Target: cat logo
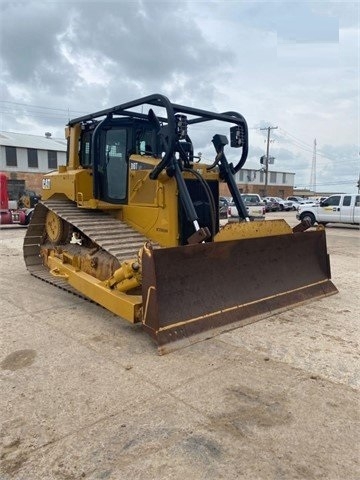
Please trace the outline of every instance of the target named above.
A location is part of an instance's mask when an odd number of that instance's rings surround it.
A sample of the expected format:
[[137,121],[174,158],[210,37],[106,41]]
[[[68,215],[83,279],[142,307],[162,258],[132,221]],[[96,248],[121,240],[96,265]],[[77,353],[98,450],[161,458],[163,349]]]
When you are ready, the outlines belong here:
[[51,179],[49,178],[43,178],[42,181],[42,189],[47,190],[47,189],[51,189]]

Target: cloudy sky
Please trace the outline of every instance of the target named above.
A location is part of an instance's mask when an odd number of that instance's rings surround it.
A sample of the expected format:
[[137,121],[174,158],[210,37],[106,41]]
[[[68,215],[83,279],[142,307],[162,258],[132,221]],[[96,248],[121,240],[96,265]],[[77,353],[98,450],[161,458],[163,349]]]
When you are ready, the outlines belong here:
[[[218,1],[92,0],[0,0],[0,52],[1,56],[0,89],[0,130],[41,135],[48,130],[56,137],[63,137],[63,128],[69,119],[154,93],[166,94],[171,101],[204,109],[219,111],[237,110],[246,118],[250,131],[250,151],[246,167],[260,169],[259,157],[265,153],[266,126],[279,127],[271,131],[270,155],[275,157],[274,170],[295,172],[295,187],[309,187],[316,139],[316,190],[324,192],[355,192],[360,164],[359,132],[360,128],[359,95],[360,3],[347,1],[263,1],[222,0]],[[210,132],[208,140],[202,140],[194,148],[213,161]]]

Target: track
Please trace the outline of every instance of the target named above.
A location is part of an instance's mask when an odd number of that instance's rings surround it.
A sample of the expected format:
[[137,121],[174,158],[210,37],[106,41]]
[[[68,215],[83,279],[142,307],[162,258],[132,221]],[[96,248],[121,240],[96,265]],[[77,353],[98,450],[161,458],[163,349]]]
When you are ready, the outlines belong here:
[[26,267],[32,275],[42,280],[79,296],[86,298],[70,286],[66,280],[53,276],[43,264],[40,249],[44,239],[46,212],[50,210],[69,223],[89,238],[102,249],[117,258],[120,263],[124,261],[137,256],[139,249],[149,240],[120,220],[114,219],[107,214],[97,210],[82,209],[69,200],[50,200],[39,203],[35,209],[24,239],[23,250]]

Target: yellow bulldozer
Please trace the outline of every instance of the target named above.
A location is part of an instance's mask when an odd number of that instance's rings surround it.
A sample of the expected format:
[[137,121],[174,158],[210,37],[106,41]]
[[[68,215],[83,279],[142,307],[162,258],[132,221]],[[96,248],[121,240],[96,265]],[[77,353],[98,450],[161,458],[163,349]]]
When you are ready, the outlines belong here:
[[[251,221],[233,176],[244,166],[248,153],[248,127],[243,115],[233,111],[218,113],[172,103],[165,95],[155,94],[71,120],[66,127],[67,149],[67,164],[44,176],[42,186],[42,199],[36,206],[24,240],[24,256],[27,268],[32,275],[64,289],[88,298],[130,322],[139,322],[156,342],[160,353],[165,353],[180,344],[189,344],[222,331],[249,323],[286,307],[335,293],[337,288],[332,284],[324,228],[308,229],[301,223],[293,229],[283,220]],[[239,222],[219,225],[219,187],[221,182],[226,182],[239,213]],[[209,163],[202,162],[194,147],[193,138],[199,138],[203,145],[212,142],[215,154]],[[232,163],[227,160],[227,148],[235,149],[237,161]]]

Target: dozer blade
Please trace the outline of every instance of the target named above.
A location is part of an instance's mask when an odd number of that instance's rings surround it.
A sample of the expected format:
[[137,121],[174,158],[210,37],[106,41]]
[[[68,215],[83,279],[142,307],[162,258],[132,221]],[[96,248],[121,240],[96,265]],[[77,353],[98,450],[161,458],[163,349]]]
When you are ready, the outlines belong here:
[[196,244],[178,247],[149,250],[143,254],[143,327],[156,340],[161,354],[177,348],[172,342],[182,341],[186,345],[215,335],[229,328],[225,327],[232,323],[231,328],[251,323],[282,309],[302,303],[308,300],[328,296],[338,291],[331,281],[329,258],[327,252],[325,232],[321,230],[266,237]]

